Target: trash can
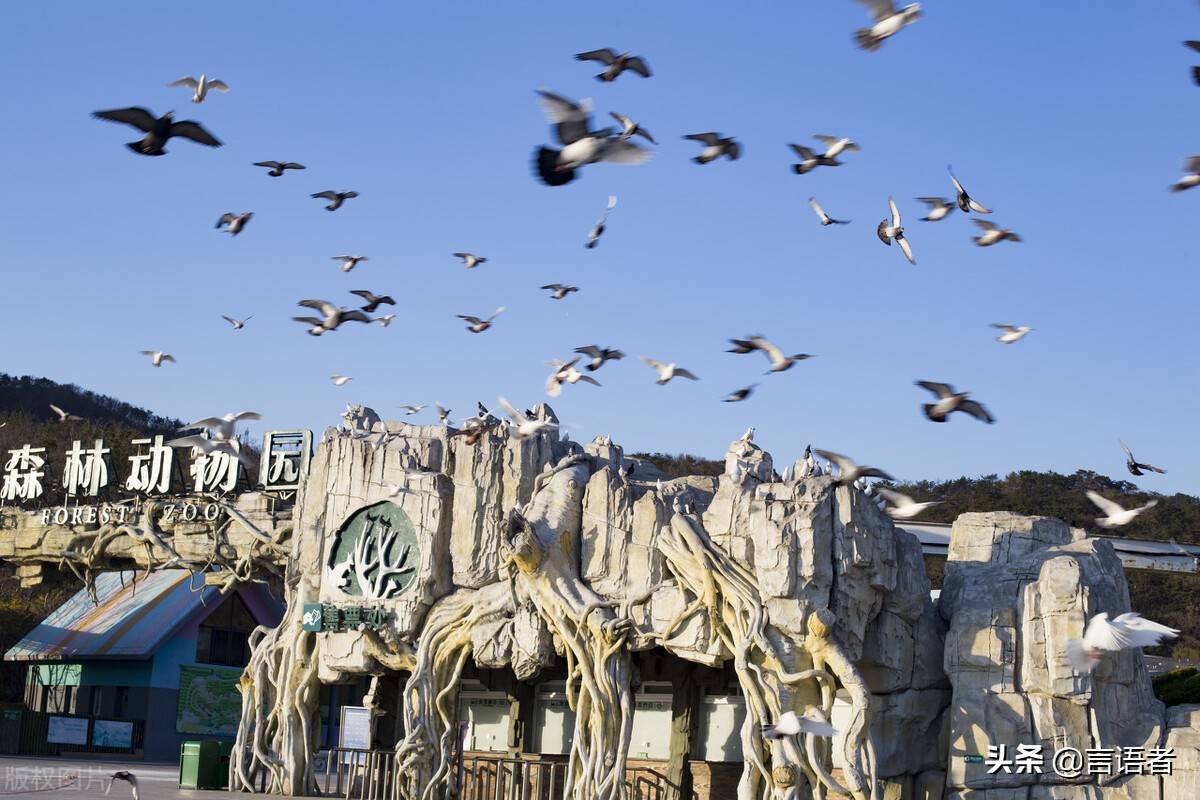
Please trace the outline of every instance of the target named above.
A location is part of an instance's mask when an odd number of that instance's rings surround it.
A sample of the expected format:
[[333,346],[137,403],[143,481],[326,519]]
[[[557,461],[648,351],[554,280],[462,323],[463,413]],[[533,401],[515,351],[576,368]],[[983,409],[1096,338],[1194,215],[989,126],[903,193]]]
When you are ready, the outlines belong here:
[[228,757],[224,761],[226,767],[222,770],[222,756],[220,750],[220,743],[215,741],[191,741],[182,743],[181,750],[179,776],[179,787],[189,789],[219,789],[227,787]]

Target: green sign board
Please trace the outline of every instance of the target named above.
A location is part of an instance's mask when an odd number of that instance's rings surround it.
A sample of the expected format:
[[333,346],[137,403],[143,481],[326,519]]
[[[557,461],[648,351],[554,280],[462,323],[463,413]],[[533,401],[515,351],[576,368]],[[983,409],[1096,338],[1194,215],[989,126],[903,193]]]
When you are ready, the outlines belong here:
[[408,515],[398,505],[385,501],[361,509],[350,517],[336,534],[327,563],[338,589],[347,595],[376,600],[390,599],[401,594],[414,582],[419,561],[419,548],[415,529]]
[[966,754],[964,757],[964,761],[967,763],[983,763],[984,760],[982,755],[976,754]]
[[361,629],[375,631],[382,631],[387,619],[387,610],[381,606],[339,606],[328,603],[304,604],[302,619],[302,629],[311,632],[342,632]]
[[237,687],[243,671],[239,668],[204,665],[185,665],[180,667],[180,677],[176,731],[182,733],[235,737],[241,712],[241,695]]

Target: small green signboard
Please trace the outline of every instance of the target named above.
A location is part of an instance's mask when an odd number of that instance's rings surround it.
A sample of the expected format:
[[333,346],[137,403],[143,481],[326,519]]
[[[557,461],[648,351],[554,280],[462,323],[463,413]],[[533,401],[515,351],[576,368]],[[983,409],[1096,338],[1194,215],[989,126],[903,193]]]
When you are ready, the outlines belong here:
[[964,761],[967,763],[983,763],[984,759],[982,755],[976,754],[966,754],[964,757]]
[[302,627],[305,632],[342,632],[363,629],[377,632],[383,629],[387,620],[387,610],[380,605],[366,606],[357,605],[347,606],[339,606],[329,603],[305,604],[302,615]]

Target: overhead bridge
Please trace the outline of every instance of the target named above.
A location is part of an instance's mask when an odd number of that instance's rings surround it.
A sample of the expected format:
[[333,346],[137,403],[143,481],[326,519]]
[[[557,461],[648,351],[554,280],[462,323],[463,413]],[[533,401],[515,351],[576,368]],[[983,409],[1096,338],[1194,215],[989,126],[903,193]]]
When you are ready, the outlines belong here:
[[[1173,542],[1148,541],[1108,536],[1100,536],[1111,543],[1125,568],[1166,572],[1200,573],[1200,546],[1183,545]],[[896,526],[918,536],[925,554],[945,558],[948,554],[952,525],[948,523],[924,523],[906,521]]]

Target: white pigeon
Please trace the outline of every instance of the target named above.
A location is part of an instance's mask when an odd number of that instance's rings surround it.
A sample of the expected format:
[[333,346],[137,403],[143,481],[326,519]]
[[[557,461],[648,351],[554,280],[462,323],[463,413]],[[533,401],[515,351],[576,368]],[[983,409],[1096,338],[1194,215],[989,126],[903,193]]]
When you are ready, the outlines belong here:
[[1001,335],[997,337],[997,341],[1006,344],[1011,344],[1018,341],[1034,329],[1027,326],[1015,326],[1007,324],[992,323],[991,327],[1004,331]]
[[236,439],[223,439],[210,438],[200,434],[194,434],[186,436],[179,437],[167,442],[167,446],[174,448],[194,448],[204,453],[224,453],[232,456],[247,465],[252,464],[252,458],[241,451],[241,442]]
[[236,236],[244,229],[246,225],[254,216],[253,212],[248,212],[237,214],[226,211],[218,220],[214,228],[219,230],[223,228],[229,234]]
[[924,204],[928,207],[928,212],[926,216],[921,218],[922,221],[938,221],[943,219],[955,209],[955,204],[948,201],[942,197],[925,196],[914,198],[918,201]]
[[1169,187],[1171,192],[1180,192],[1194,187],[1200,184],[1200,156],[1191,156],[1185,161],[1183,169],[1184,175],[1174,184]]
[[548,364],[553,367],[554,371],[548,378],[545,385],[545,391],[549,397],[558,397],[561,393],[563,383],[574,384],[581,382],[589,383],[597,386],[601,385],[598,381],[590,376],[578,371],[575,366],[581,357],[577,356],[567,363],[556,359]]
[[873,19],[873,23],[870,27],[860,28],[855,33],[855,38],[859,47],[869,52],[877,51],[884,41],[897,33],[906,26],[916,21],[921,15],[921,3],[912,3],[897,10],[892,0],[857,0],[867,7]]
[[993,213],[970,196],[954,174],[949,164],[947,169],[956,191],[956,201],[959,208],[965,212],[972,211],[983,214]]
[[812,711],[802,716],[790,710],[780,715],[774,724],[762,724],[761,729],[763,737],[775,740],[804,733],[824,737],[833,737],[838,732],[818,712]]
[[71,421],[82,421],[84,418],[80,416],[72,414],[53,404],[49,404],[49,408],[56,414],[58,415],[58,421],[61,423]]
[[972,220],[984,233],[976,237],[972,237],[975,244],[981,247],[986,247],[1007,240],[1019,243],[1023,241],[1017,233],[1009,229],[1003,229],[989,221],[976,218]]
[[465,320],[468,324],[467,329],[474,333],[480,333],[489,329],[492,325],[495,318],[505,311],[505,307],[501,306],[496,309],[491,316],[484,319],[469,315],[455,315],[460,319]]
[[371,322],[378,323],[383,327],[388,327],[394,318],[395,320],[396,314],[392,313],[393,314],[387,314],[380,317],[376,317],[372,318]]
[[310,326],[307,332],[311,335],[318,336],[330,331],[334,331],[346,322],[353,321],[368,324],[374,320],[360,309],[348,309],[342,308],[328,301],[319,299],[307,299],[298,302],[299,306],[315,309],[321,313],[322,317],[294,317],[293,321],[298,321]]
[[237,423],[246,420],[257,421],[263,419],[259,412],[247,411],[228,413],[218,417],[204,418],[184,426],[180,430],[203,428],[209,432],[210,439],[214,441],[227,441],[235,438],[235,428]]
[[1071,639],[1067,642],[1066,653],[1068,662],[1074,669],[1089,672],[1096,666],[1105,651],[1112,652],[1127,649],[1156,646],[1164,639],[1176,637],[1180,631],[1146,619],[1134,612],[1123,613],[1110,621],[1107,614],[1102,612],[1092,617],[1088,623],[1082,640]]
[[608,201],[606,209],[589,232],[585,244],[585,248],[590,249],[594,249],[598,243],[599,239],[606,229],[607,218],[609,214],[615,207],[617,200],[616,195],[610,195]]
[[673,377],[680,377],[692,380],[699,380],[699,378],[687,370],[679,367],[674,363],[664,363],[645,356],[640,356],[642,361],[657,371],[658,374],[657,385],[664,385],[670,381]]
[[890,516],[897,519],[909,519],[916,516],[928,508],[938,504],[943,501],[916,502],[910,496],[881,487],[873,489],[893,506],[885,512]]
[[519,440],[525,440],[544,431],[557,429],[558,425],[547,420],[530,419],[528,415],[515,409],[504,397],[498,397],[498,402],[509,419],[508,431]]
[[839,220],[830,217],[814,197],[810,197],[808,201],[810,206],[818,217],[823,227],[833,224],[844,225],[849,224],[850,220]]
[[232,325],[235,331],[244,328],[246,322],[255,315],[250,315],[243,319],[237,319],[222,314],[222,318]]
[[399,408],[405,409],[405,415],[408,416],[414,415],[418,413],[428,406],[426,405],[414,405],[408,404],[399,406]]
[[152,365],[157,368],[162,366],[164,362],[176,363],[176,359],[171,355],[162,351],[144,350],[139,353],[150,357]]
[[535,172],[544,183],[551,186],[565,185],[574,179],[577,170],[586,165],[602,162],[626,164],[640,164],[651,158],[651,153],[621,135],[614,135],[610,128],[595,131],[591,129],[591,103],[586,100],[579,103],[545,90],[539,90],[538,95],[546,115],[554,127],[555,135],[562,148],[538,147],[535,152]]
[[888,219],[881,221],[877,228],[877,236],[884,244],[890,246],[893,240],[897,242],[910,264],[915,264],[915,260],[902,226],[901,217],[893,198],[889,197],[888,202],[890,213],[890,225]]
[[488,258],[479,256],[468,252],[454,252],[453,256],[462,260],[465,268],[472,269],[479,265],[488,261]]
[[614,112],[610,112],[610,116],[622,126],[621,136],[627,139],[635,135],[640,135],[649,141],[653,144],[658,144],[653,137],[647,130],[634,120],[627,116]]
[[192,103],[202,103],[207,96],[209,90],[216,90],[226,94],[229,90],[229,86],[224,81],[217,79],[209,79],[203,73],[197,78],[190,76],[184,76],[168,84],[167,87],[176,87],[183,86],[193,90]]
[[817,134],[813,137],[825,144],[827,148],[823,154],[825,158],[833,158],[845,151],[859,151],[860,147],[849,138]]
[[448,424],[450,414],[450,410],[442,406],[439,402],[435,402],[435,406],[438,416],[439,424]]
[[1156,506],[1158,501],[1152,499],[1145,505],[1127,510],[1115,502],[1106,498],[1094,491],[1088,490],[1085,495],[1106,515],[1096,519],[1097,524],[1106,529],[1110,529],[1122,526],[1129,523],[1141,513]]
[[340,255],[332,257],[332,260],[341,261],[341,271],[348,272],[354,269],[358,264],[369,260],[367,256],[351,255]]
[[812,354],[802,353],[787,355],[777,346],[759,335],[752,335],[744,339],[732,339],[728,341],[735,346],[726,351],[737,354],[744,354],[759,350],[767,357],[770,363],[768,374],[775,372],[781,372],[791,368],[795,363],[812,358]]
[[350,376],[334,375],[330,377],[335,386],[339,387],[344,385],[352,379]]

